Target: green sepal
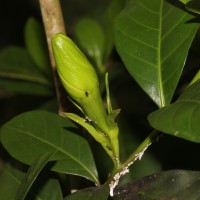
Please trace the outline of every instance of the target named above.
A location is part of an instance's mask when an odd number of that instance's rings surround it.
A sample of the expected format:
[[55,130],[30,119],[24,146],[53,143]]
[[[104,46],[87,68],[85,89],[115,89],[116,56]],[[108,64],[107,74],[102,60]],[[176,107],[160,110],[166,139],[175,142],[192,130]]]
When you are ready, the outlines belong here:
[[109,122],[111,122],[109,121],[115,122],[116,117],[118,116],[121,110],[122,109],[115,109],[117,110],[112,110],[111,113],[109,113],[107,117]]
[[196,81],[200,79],[200,70],[199,70],[194,77],[190,83],[189,86],[196,82]]
[[83,113],[85,116],[85,114],[82,108],[80,107],[82,106],[80,106],[68,96],[69,100]]
[[108,114],[110,114],[112,110],[112,107],[110,97],[109,84],[108,77],[108,73],[106,73],[105,76],[105,80],[106,92],[106,96],[107,104]]
[[107,124],[108,122],[109,130],[109,136],[112,148],[113,151],[115,155],[115,159],[119,165],[119,143],[118,138],[119,130],[116,122],[115,121],[116,118],[120,112],[120,109],[113,110],[112,107],[111,101],[109,88],[108,73],[106,73],[105,76],[106,95],[107,104],[108,114],[106,118]]

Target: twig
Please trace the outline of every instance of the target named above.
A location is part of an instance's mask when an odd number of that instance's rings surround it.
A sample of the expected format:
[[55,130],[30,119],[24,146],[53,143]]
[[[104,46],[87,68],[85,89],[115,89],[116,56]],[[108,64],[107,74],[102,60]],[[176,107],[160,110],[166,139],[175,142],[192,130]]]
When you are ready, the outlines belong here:
[[57,33],[66,33],[65,28],[64,22],[63,18],[60,4],[59,0],[39,0],[41,12],[45,30],[46,36],[49,52],[51,63],[52,71],[54,78],[58,103],[58,112],[59,114],[64,110],[61,99],[62,92],[60,92],[61,85],[57,73],[56,66],[53,55],[51,41],[52,36]]
[[107,185],[108,183],[110,187],[110,195],[113,196],[113,191],[114,189],[118,184],[121,177],[129,172],[129,168],[136,160],[140,160],[142,157],[147,148],[151,145],[153,141],[155,141],[158,136],[159,136],[159,132],[155,130],[153,130],[150,134],[138,147],[128,158],[125,162],[120,165],[117,170],[113,171],[110,175],[107,181]]

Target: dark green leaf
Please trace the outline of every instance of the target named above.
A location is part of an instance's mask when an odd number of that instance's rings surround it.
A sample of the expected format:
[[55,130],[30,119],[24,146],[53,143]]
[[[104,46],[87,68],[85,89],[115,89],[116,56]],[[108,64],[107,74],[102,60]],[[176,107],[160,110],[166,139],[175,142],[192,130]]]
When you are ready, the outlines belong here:
[[0,78],[0,89],[3,89],[7,91],[17,92],[21,94],[37,95],[40,96],[53,96],[54,92],[53,88],[52,87],[48,87],[42,84],[32,82],[28,81],[16,80],[17,79]]
[[115,192],[116,197],[120,200],[155,200],[173,200],[171,199],[178,200],[198,200],[200,196],[200,172],[191,171],[177,170],[173,170],[164,172],[145,177],[139,180],[132,183],[129,183],[116,189]]
[[176,102],[170,105],[160,109],[152,113],[148,116],[148,120],[150,123],[152,127],[165,133],[189,140],[195,142],[200,142],[200,125],[199,121],[200,117],[200,81],[198,81],[188,88],[180,97]]
[[35,65],[30,59],[25,49],[19,47],[11,46],[6,48],[0,52],[0,87],[6,89],[31,94],[51,94],[53,93],[52,84],[49,80],[40,73]]
[[186,8],[190,11],[195,13],[200,14],[200,1],[198,0],[191,0],[193,1],[189,1],[186,5]]
[[5,165],[3,170],[0,175],[0,199],[3,200],[14,200],[16,195],[17,189],[19,186],[25,174],[21,171],[15,168],[14,168],[7,164],[8,165]]
[[52,168],[52,170],[64,173],[78,175],[86,178],[98,183],[97,173],[96,168],[92,154],[91,150],[86,140],[79,135],[72,133],[78,131],[77,129],[70,121],[55,114],[43,111],[34,111],[21,114],[2,126],[1,130],[1,139],[2,143],[7,150],[13,157],[22,162],[30,165],[36,159],[42,155],[49,152],[54,152],[56,151],[55,155],[51,157],[51,161],[56,161]]
[[72,194],[66,197],[64,200],[107,200],[109,195],[109,189],[108,185],[103,185],[105,186],[97,187],[89,188],[81,190],[79,190],[79,191]]
[[105,53],[104,58],[106,62],[107,60],[107,59],[111,52],[114,46],[114,39],[113,28],[113,24],[114,20],[117,15],[122,9],[124,5],[125,0],[111,0],[106,10],[104,23],[105,41]]
[[75,34],[80,45],[95,62],[98,68],[99,67],[101,70],[103,59],[103,57],[105,45],[105,36],[102,28],[98,22],[92,19],[88,18],[82,18],[77,24],[75,30]]
[[20,186],[19,187],[16,195],[15,200],[24,200],[29,190],[37,177],[45,165],[46,165],[50,158],[55,152],[51,153],[51,152],[40,156],[40,158],[35,161],[30,167],[26,175],[22,181]]
[[[16,196],[17,190],[20,185],[21,184],[24,177],[25,177],[25,173],[18,169],[11,166],[12,165],[6,164],[3,169],[3,170],[0,175],[0,199],[3,200],[14,200]],[[34,191],[31,187],[30,194],[27,200],[31,199],[32,200],[39,200],[37,199],[44,200],[50,199],[53,200],[63,200],[62,193],[57,179],[47,179],[47,183],[46,181],[43,185],[40,185],[39,192],[38,194],[38,190]]]
[[117,49],[125,65],[129,72],[135,79],[143,89],[160,108],[169,104],[173,95],[181,74],[189,48],[198,27],[198,24],[191,23],[192,16],[184,11],[173,5],[171,1],[163,0],[132,0],[127,3],[125,8],[116,19],[115,28],[115,41]]
[[51,72],[50,69],[50,63],[49,59],[48,52],[45,35],[44,30],[43,30],[41,25],[33,18],[29,18],[25,26],[25,35],[24,33],[25,39],[25,44],[28,51],[32,59],[41,72],[45,75],[47,75],[49,76]]
[[39,192],[38,196],[39,196],[41,200],[63,200],[63,196],[62,193],[58,180],[54,179],[48,179],[47,183],[43,186],[41,191]]

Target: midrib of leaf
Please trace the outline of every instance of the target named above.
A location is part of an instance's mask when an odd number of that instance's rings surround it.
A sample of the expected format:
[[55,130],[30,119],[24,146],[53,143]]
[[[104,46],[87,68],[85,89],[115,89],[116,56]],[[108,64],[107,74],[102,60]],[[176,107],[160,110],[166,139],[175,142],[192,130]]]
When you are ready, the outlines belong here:
[[160,14],[159,22],[159,26],[158,41],[158,65],[157,63],[158,67],[158,82],[160,94],[160,107],[164,107],[166,104],[164,96],[163,86],[162,82],[163,83],[162,77],[161,62],[161,46],[162,30],[162,22],[163,6],[163,0],[161,0],[160,6],[160,10],[159,14]]
[[19,80],[23,80],[30,81],[38,83],[45,85],[51,85],[51,83],[46,79],[38,77],[34,77],[27,74],[18,74],[16,75],[15,73],[5,72],[0,72],[0,77],[5,78],[11,78]]
[[93,177],[97,184],[99,181],[97,179],[89,169],[84,166],[86,165],[84,165],[78,160],[74,157],[69,154],[65,151],[64,151],[60,148],[51,143],[46,140],[44,140],[31,134],[31,133],[24,131],[23,131],[20,129],[12,127],[7,127],[10,128],[12,130],[19,131],[19,132],[29,136],[33,138],[38,140],[39,142],[43,142],[48,145],[54,148],[59,151],[65,155],[69,157],[76,162],[81,166]]

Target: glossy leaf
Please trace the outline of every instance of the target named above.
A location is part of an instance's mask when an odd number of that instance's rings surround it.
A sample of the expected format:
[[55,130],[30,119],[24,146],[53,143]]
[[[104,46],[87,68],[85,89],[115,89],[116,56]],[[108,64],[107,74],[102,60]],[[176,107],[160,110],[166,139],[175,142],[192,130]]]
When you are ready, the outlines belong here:
[[89,188],[81,190],[78,191],[66,197],[64,200],[84,200],[82,199],[87,200],[107,200],[109,195],[109,189],[108,185],[103,185],[105,186],[97,187]]
[[19,187],[16,195],[15,200],[24,200],[32,185],[39,174],[43,168],[47,163],[51,157],[54,153],[54,152],[52,153],[47,153],[43,155],[32,164],[29,169],[26,175],[21,182],[20,186]]
[[80,45],[95,62],[97,66],[100,70],[101,69],[103,60],[103,56],[105,47],[105,37],[104,32],[101,26],[98,22],[93,19],[89,18],[82,18],[77,24],[75,28],[75,34],[78,41]]
[[191,22],[194,17],[184,11],[173,5],[173,1],[159,0],[132,0],[128,1],[124,9],[116,19],[115,28],[115,41],[117,49],[126,67],[129,72],[143,89],[160,108],[169,104],[173,95],[181,74],[190,45],[199,25]]
[[38,68],[41,72],[42,73],[48,77],[50,77],[49,76],[51,72],[50,64],[50,60],[48,54],[47,44],[46,42],[45,33],[40,24],[33,18],[29,18],[25,26],[24,34],[25,40],[25,44],[30,56]]
[[188,140],[195,142],[200,142],[200,125],[199,121],[200,117],[200,81],[198,81],[188,88],[180,97],[176,102],[170,105],[160,109],[152,113],[148,116],[148,120],[152,127],[165,133]]
[[53,94],[52,83],[45,77],[40,73],[35,65],[30,59],[26,50],[20,47],[10,46],[1,51],[0,54],[0,87],[6,89],[25,93],[32,94],[46,95]]
[[55,114],[43,111],[34,111],[21,114],[8,122],[2,126],[1,130],[1,140],[3,145],[12,156],[16,159],[20,161],[29,165],[33,163],[35,159],[46,153],[55,152],[54,156],[51,157],[50,161],[55,161],[54,165],[52,166],[52,170],[57,171],[62,173],[78,175],[86,178],[98,183],[97,173],[94,161],[91,150],[86,140],[79,135],[72,133],[78,131],[77,129],[70,121]]
[[200,172],[179,170],[172,170],[170,171],[162,172],[145,177],[139,180],[132,183],[129,183],[116,189],[115,192],[116,197],[120,200],[144,200],[142,199],[149,200],[155,199],[164,200],[170,200],[174,199],[181,200],[187,200],[191,199],[194,200],[198,200],[200,195],[200,189],[199,191],[200,183]]

